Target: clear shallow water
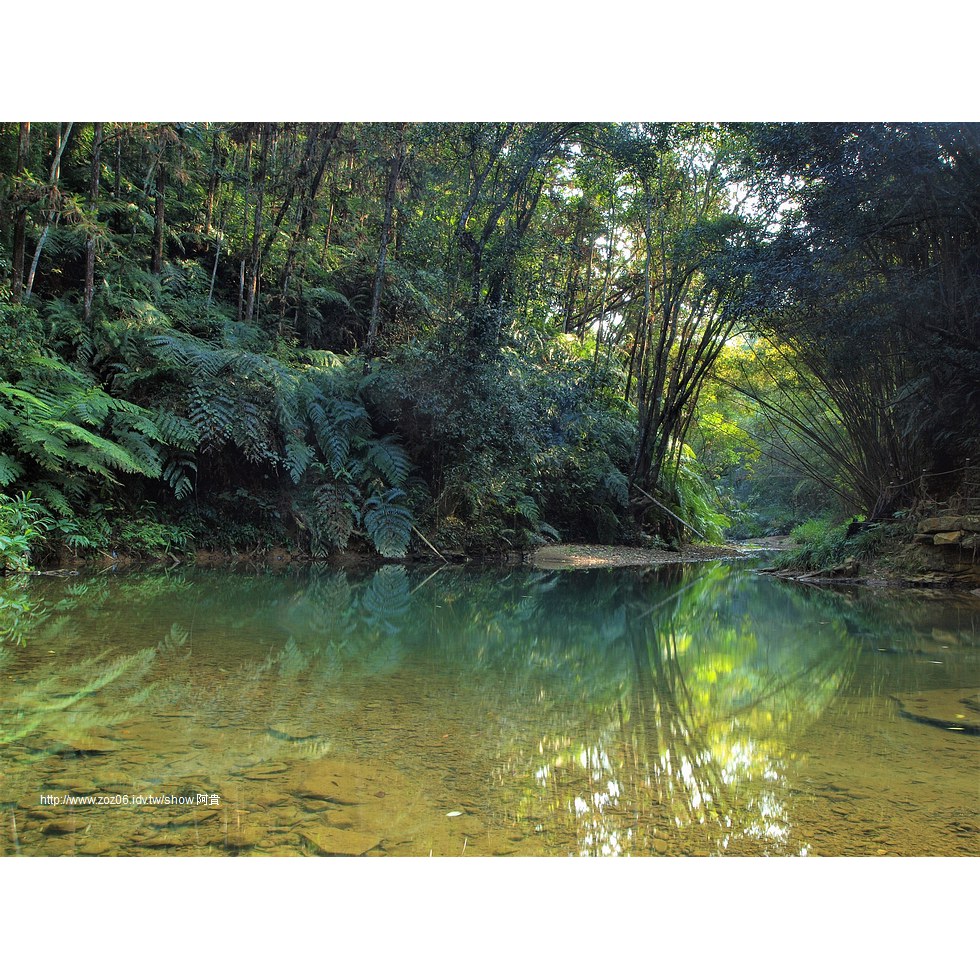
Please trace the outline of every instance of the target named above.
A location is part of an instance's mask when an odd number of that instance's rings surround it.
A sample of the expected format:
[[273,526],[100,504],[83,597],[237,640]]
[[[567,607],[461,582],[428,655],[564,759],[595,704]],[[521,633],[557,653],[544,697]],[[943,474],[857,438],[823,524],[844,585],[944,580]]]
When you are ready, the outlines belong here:
[[892,695],[923,694],[953,704],[980,691],[980,601],[873,592],[827,592],[760,577],[742,564],[560,572],[519,569],[385,568],[364,573],[322,568],[256,573],[205,570],[0,582],[0,854],[9,855],[391,854],[396,855],[975,855],[980,852],[980,738],[903,717]]

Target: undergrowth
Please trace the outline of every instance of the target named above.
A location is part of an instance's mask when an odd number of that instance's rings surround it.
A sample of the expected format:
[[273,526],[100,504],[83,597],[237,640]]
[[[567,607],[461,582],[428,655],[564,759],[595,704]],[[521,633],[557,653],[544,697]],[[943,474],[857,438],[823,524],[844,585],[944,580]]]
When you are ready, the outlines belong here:
[[859,532],[847,537],[851,522],[835,525],[827,518],[813,518],[792,529],[791,535],[798,547],[779,555],[775,561],[775,567],[808,572],[827,570],[850,563],[865,563],[876,560],[891,551],[905,538],[904,529],[896,524],[872,524],[862,526]]

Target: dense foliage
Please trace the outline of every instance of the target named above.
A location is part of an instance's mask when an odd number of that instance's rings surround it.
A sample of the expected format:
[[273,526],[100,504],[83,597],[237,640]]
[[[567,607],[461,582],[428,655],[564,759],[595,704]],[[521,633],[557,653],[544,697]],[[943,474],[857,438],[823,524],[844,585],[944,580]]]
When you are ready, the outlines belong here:
[[4,564],[21,568],[32,548],[161,554],[198,547],[254,551],[280,546],[314,557],[361,545],[393,558],[415,549],[448,553],[517,549],[556,538],[627,542],[698,535],[717,541],[727,525],[750,534],[827,510],[883,514],[911,504],[922,468],[948,474],[930,493],[956,493],[978,437],[970,424],[980,373],[974,274],[978,250],[977,127],[518,123],[429,124],[267,123],[8,123],[0,127],[0,479]]

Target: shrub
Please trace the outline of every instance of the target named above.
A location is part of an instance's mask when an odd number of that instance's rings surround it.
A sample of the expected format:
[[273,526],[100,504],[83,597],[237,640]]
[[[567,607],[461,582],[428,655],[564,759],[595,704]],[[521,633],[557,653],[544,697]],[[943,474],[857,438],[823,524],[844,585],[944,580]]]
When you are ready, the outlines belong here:
[[31,499],[30,493],[22,493],[12,498],[0,493],[0,571],[26,572],[31,571],[31,556],[32,542],[50,528],[51,522],[38,502]]

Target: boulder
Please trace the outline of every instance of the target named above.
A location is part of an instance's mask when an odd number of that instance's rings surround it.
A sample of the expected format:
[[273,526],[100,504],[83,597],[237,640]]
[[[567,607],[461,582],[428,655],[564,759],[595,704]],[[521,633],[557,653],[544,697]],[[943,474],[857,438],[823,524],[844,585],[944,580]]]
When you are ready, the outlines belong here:
[[948,517],[937,517],[925,519],[919,522],[916,530],[920,533],[932,533],[949,531],[955,528],[956,517],[946,516]]
[[957,530],[948,532],[938,533],[934,535],[933,544],[936,546],[958,545],[964,536],[963,530]]
[[381,842],[380,836],[374,833],[343,829],[326,826],[318,826],[313,828],[304,828],[300,830],[300,836],[317,854],[327,856],[360,856],[378,846]]
[[370,766],[334,759],[304,766],[296,766],[291,775],[291,790],[296,796],[319,799],[340,805],[357,805],[368,801],[375,793],[384,791],[385,783]]
[[922,534],[928,534],[942,532],[963,531],[976,533],[980,531],[980,515],[949,515],[924,519],[917,524],[917,531]]
[[45,824],[41,832],[44,836],[60,836],[72,834],[77,830],[77,824],[72,820],[53,820]]
[[249,850],[259,845],[262,841],[262,834],[253,827],[244,825],[231,828],[225,833],[222,842],[225,848],[232,851]]

